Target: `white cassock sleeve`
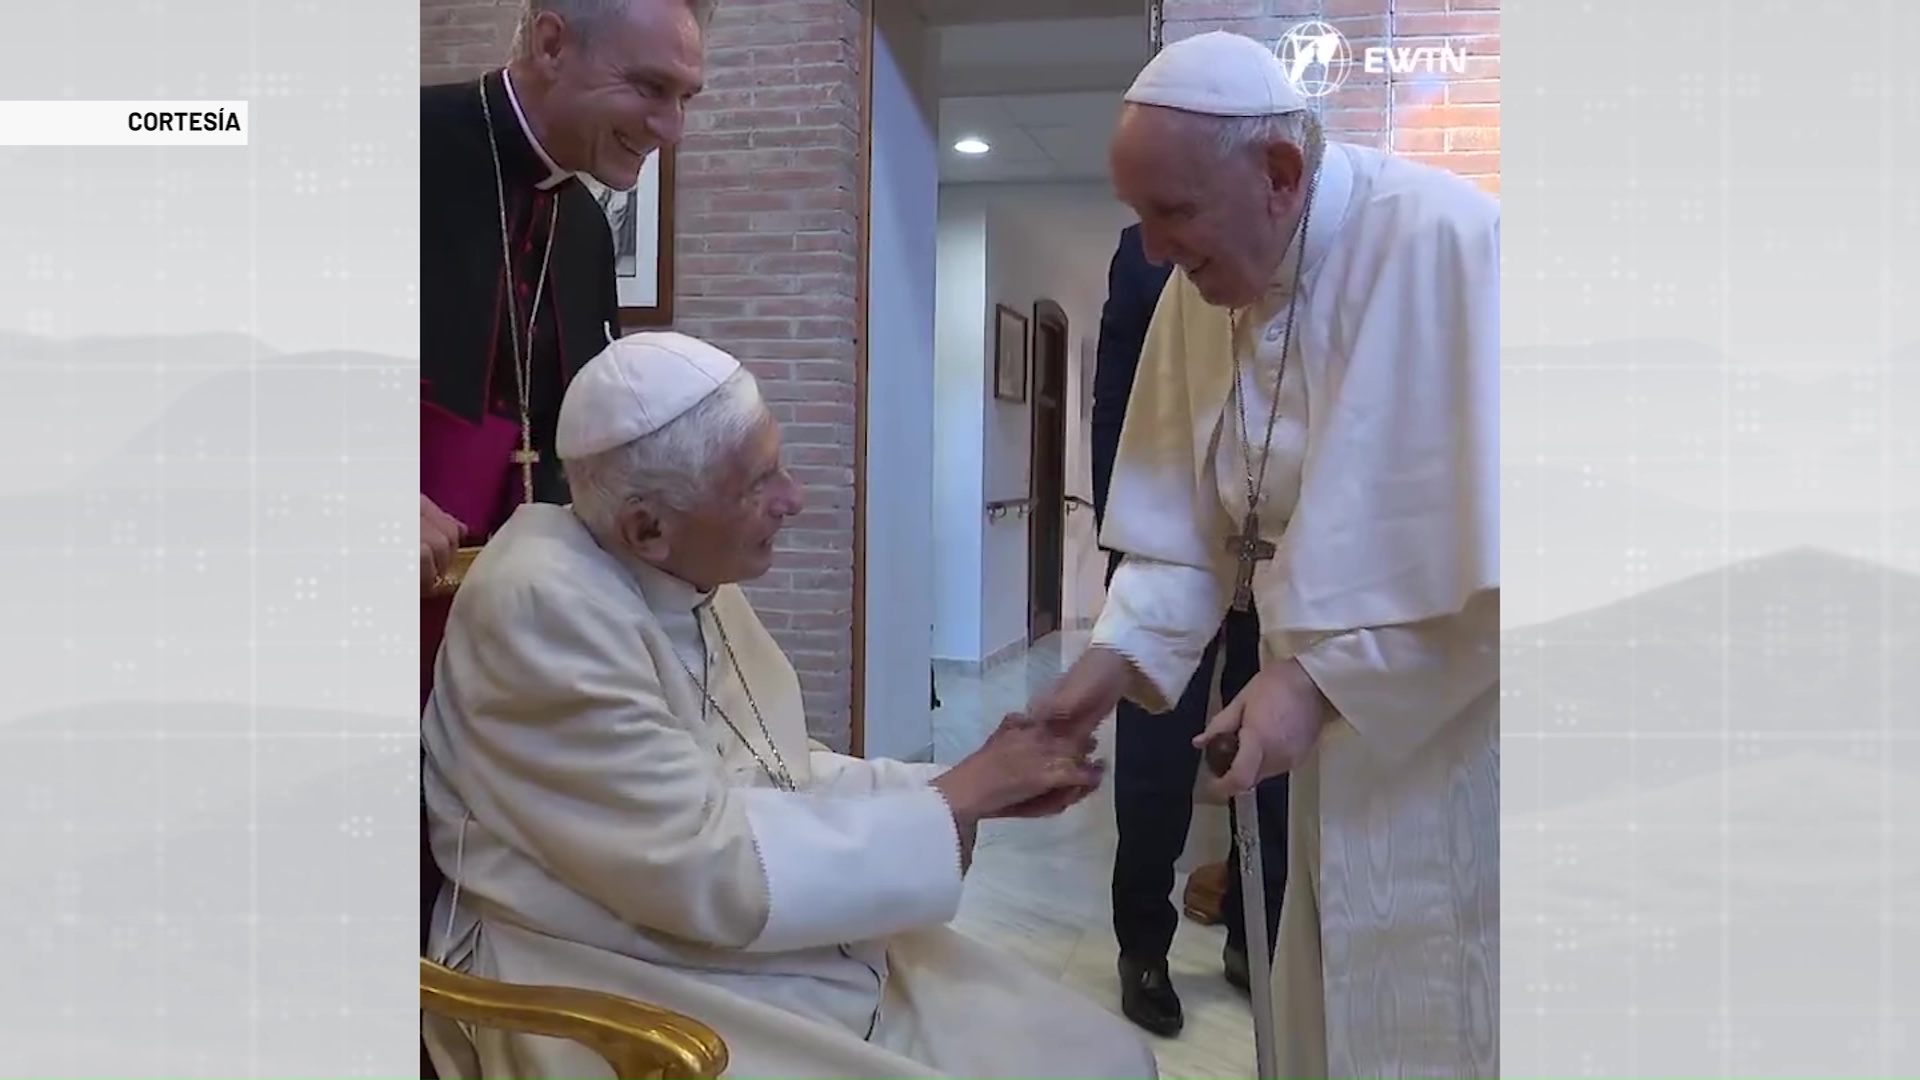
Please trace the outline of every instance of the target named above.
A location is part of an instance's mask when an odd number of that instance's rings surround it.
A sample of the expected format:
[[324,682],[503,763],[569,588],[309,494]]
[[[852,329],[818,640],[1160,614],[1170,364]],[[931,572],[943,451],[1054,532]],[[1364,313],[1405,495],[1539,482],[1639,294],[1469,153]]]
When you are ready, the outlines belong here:
[[1091,638],[1091,645],[1108,649],[1129,660],[1134,674],[1124,695],[1154,714],[1170,711],[1181,697],[1224,618],[1230,597],[1221,572],[1128,554],[1116,570]]
[[849,795],[927,786],[946,771],[947,765],[905,762],[889,759],[864,759],[838,753],[814,741],[810,747],[810,768],[814,790],[840,795]]
[[1439,730],[1498,683],[1500,674],[1498,590],[1478,592],[1460,613],[1411,624],[1350,631],[1329,636],[1295,657],[1338,713],[1378,755],[1396,764],[1412,756]]
[[633,643],[632,615],[578,589],[530,584],[462,593],[457,601],[495,608],[463,619],[460,672],[468,681],[446,698],[470,731],[472,755],[460,771],[507,840],[564,882],[635,925],[726,948],[767,953],[864,940],[947,922],[957,913],[962,884],[959,835],[950,809],[939,792],[923,784],[873,785],[841,793],[733,787],[719,758],[668,706],[652,663]]
[[1218,422],[1218,404],[1197,403],[1189,382],[1193,357],[1219,356],[1221,371],[1231,371],[1232,344],[1226,312],[1206,306],[1183,273],[1176,272],[1160,297],[1143,343],[1110,481],[1101,544],[1127,554],[1113,576],[1090,642],[1128,659],[1133,673],[1124,695],[1152,712],[1167,712],[1180,697],[1227,613],[1236,567],[1225,543],[1232,529],[1212,478],[1211,462],[1196,459],[1195,432]]

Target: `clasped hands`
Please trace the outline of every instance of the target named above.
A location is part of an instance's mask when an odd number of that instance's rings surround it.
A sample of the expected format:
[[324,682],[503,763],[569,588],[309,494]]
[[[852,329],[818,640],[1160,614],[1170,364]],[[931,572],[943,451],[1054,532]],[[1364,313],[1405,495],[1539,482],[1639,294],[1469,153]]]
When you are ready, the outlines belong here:
[[939,776],[932,785],[943,794],[964,829],[993,818],[1045,816],[1062,811],[1097,788],[1104,774],[1104,764],[1091,758],[1097,746],[1093,731],[1078,732],[1048,725],[1019,714],[1008,714],[980,748]]
[[[1335,713],[1330,703],[1297,659],[1267,663],[1230,703],[1212,718],[1193,744],[1200,748],[1229,735],[1238,735],[1238,750],[1228,771],[1208,781],[1218,796],[1230,797],[1247,791],[1263,780],[1292,771],[1308,759]],[[1114,651],[1099,646],[1088,650],[1064,676],[1032,702],[1026,714],[1062,738],[1091,740],[1100,723],[1114,711],[1134,677],[1131,663]],[[1066,792],[1047,793],[1036,800],[1039,812],[1057,812],[1092,790],[1088,788],[1069,799]]]

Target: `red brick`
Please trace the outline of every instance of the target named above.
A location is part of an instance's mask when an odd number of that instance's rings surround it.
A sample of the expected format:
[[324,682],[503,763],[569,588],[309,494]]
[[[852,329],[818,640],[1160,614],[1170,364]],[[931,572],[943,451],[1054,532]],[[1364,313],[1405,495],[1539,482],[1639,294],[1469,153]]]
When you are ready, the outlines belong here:
[[1448,152],[1436,154],[1408,153],[1402,156],[1454,172],[1462,176],[1493,176],[1499,173],[1499,154],[1495,152]]
[[1499,84],[1496,78],[1449,82],[1444,89],[1445,99],[1448,104],[1499,104]]
[[1435,13],[1421,12],[1408,12],[1397,9],[1392,18],[1394,34],[1398,37],[1429,36],[1455,38],[1497,36],[1500,28],[1500,16],[1497,10],[1488,11]]
[[1468,105],[1436,105],[1399,111],[1395,117],[1396,126],[1431,128],[1475,128],[1498,127],[1499,108],[1497,104],[1472,104]]
[[1443,129],[1435,130],[1427,129],[1404,128],[1393,132],[1392,149],[1397,152],[1425,154],[1440,153],[1446,151],[1448,133]]
[[1487,128],[1448,128],[1445,133],[1446,150],[1451,151],[1494,151],[1500,149],[1500,131],[1496,126]]

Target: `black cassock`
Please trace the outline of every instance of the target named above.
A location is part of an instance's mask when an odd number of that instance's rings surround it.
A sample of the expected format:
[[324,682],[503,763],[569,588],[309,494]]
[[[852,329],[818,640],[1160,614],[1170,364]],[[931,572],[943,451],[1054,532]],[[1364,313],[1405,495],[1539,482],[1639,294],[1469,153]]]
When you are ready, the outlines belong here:
[[[530,396],[533,448],[542,456],[535,470],[535,498],[545,503],[566,501],[565,485],[552,445],[561,397],[571,376],[620,332],[613,245],[605,214],[584,183],[552,172],[527,136],[509,98],[502,71],[494,71],[475,82],[423,87],[421,121],[421,366],[423,493],[484,536],[493,532],[520,499],[520,467],[493,454],[494,441],[463,438],[460,428],[479,429],[488,415],[509,420],[518,443],[519,401],[502,254],[499,196],[486,116],[490,109],[515,268],[519,330],[524,340],[554,202],[559,202],[551,255],[534,335]],[[490,485],[496,469],[510,491],[484,512],[475,512],[472,485]]]
[[[520,438],[520,405],[503,262],[499,190],[504,185],[509,240],[515,265],[519,327],[524,339],[554,203],[559,202],[549,267],[535,328],[529,392],[533,448],[542,456],[535,468],[535,499],[544,502],[565,502],[567,489],[552,447],[560,401],[570,378],[620,332],[614,252],[605,213],[579,179],[554,175],[524,131],[498,70],[477,81],[421,89],[421,492],[468,526],[470,545],[489,537],[523,499],[521,468],[511,460]],[[422,602],[422,706],[426,701],[450,602],[437,597]],[[422,948],[440,875],[427,846],[422,804]],[[488,111],[501,166],[499,186],[488,136]],[[423,1076],[434,1076],[423,1049]]]

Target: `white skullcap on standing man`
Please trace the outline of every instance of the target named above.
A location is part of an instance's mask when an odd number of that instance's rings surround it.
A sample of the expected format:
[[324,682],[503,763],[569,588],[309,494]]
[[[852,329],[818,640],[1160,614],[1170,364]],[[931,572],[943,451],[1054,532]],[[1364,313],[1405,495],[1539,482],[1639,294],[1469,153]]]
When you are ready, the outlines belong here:
[[1219,117],[1250,117],[1278,115],[1306,110],[1308,104],[1289,78],[1284,64],[1273,50],[1248,37],[1224,31],[1210,31],[1169,44],[1145,66],[1124,96],[1126,102]]

